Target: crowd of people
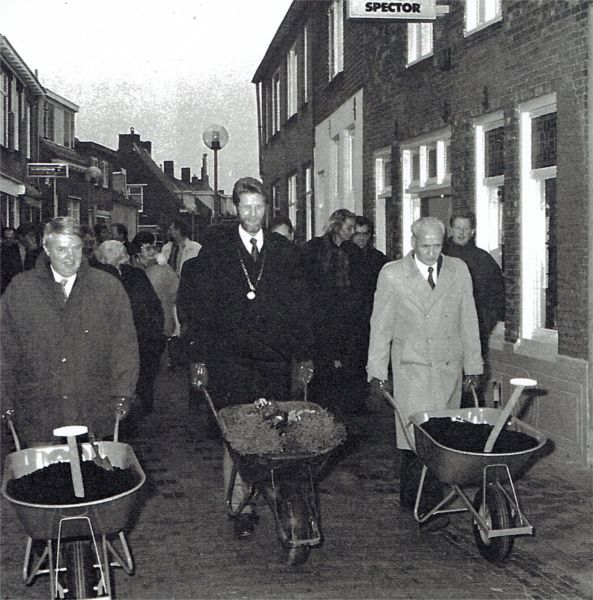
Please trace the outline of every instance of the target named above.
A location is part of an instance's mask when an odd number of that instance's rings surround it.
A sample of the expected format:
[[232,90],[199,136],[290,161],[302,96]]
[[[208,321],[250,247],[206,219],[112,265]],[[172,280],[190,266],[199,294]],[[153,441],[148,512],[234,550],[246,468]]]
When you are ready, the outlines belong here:
[[[60,216],[46,225],[42,236],[32,224],[3,229],[0,262],[2,285],[2,411],[11,410],[24,444],[52,443],[54,427],[81,422],[100,438],[112,431],[115,409],[128,413],[132,423],[153,411],[154,383],[164,351],[169,349],[169,365],[185,378],[191,371],[207,384],[217,409],[234,404],[249,403],[261,397],[278,400],[299,398],[307,385],[307,398],[332,411],[348,423],[352,416],[365,411],[367,399],[393,392],[406,416],[417,411],[460,406],[463,386],[478,385],[487,356],[488,337],[504,310],[504,287],[501,270],[488,253],[474,246],[475,216],[467,211],[452,214],[448,229],[435,217],[421,217],[412,225],[412,252],[393,262],[373,246],[373,222],[344,208],[331,214],[324,234],[299,245],[295,243],[293,223],[281,216],[267,226],[268,205],[262,182],[248,177],[237,180],[232,193],[238,222],[210,227],[201,244],[192,240],[184,222],[171,222],[167,232],[169,240],[160,248],[155,234],[141,230],[130,242],[126,225],[99,223],[94,228]],[[420,469],[398,423],[396,441],[402,457],[400,499],[402,506],[413,507]],[[248,503],[233,522],[236,537],[250,536],[256,523],[255,507]],[[233,505],[241,504],[247,491],[239,478],[233,489]],[[442,493],[434,475],[428,483],[432,503]],[[223,469],[226,486],[233,468],[230,456],[225,452]]]

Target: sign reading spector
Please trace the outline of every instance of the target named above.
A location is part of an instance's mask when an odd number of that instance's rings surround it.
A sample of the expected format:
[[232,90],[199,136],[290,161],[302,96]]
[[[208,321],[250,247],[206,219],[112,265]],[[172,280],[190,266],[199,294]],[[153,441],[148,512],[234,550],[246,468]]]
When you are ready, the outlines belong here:
[[391,19],[406,20],[414,21],[421,20],[436,20],[436,15],[435,0],[395,1],[384,1],[348,0],[347,5],[347,18]]

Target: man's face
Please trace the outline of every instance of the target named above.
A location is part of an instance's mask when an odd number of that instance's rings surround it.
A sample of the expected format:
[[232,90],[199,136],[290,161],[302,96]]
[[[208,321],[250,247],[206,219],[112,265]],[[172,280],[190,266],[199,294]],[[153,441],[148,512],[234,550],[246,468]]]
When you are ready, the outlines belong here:
[[175,226],[174,224],[171,224],[168,229],[168,236],[170,240],[174,242],[179,243],[181,239],[181,236],[179,231]]
[[63,277],[68,277],[74,275],[78,270],[80,266],[82,255],[82,241],[79,237],[65,234],[58,234],[54,233],[48,237],[44,249],[50,260],[52,266],[55,271]]
[[444,234],[439,227],[428,224],[421,228],[418,232],[417,236],[412,235],[412,245],[416,256],[424,265],[431,266],[436,263],[441,252]]
[[155,244],[150,244],[146,243],[141,246],[140,250],[139,259],[141,263],[145,266],[149,265],[156,262],[156,258],[157,248]]
[[29,232],[20,237],[21,244],[25,247],[25,249],[30,251],[35,250],[38,246],[37,238],[34,232]]
[[451,228],[451,237],[455,243],[461,246],[465,246],[473,237],[476,230],[472,229],[470,219],[464,218],[455,218],[455,219]]
[[353,242],[362,249],[366,248],[370,240],[370,234],[368,225],[355,225],[355,232],[352,238]]
[[339,246],[342,242],[351,240],[354,234],[355,230],[355,218],[347,218],[341,225],[339,229],[334,233],[334,238]]
[[124,236],[118,232],[118,231],[117,227],[113,226],[112,225],[110,229],[111,233],[111,239],[112,239],[124,242]]
[[252,234],[256,234],[263,226],[267,208],[265,200],[261,194],[248,192],[240,195],[239,199],[239,203],[237,207],[237,213],[239,218],[240,224],[245,231]]
[[88,234],[84,234],[82,244],[82,252],[87,258],[91,258],[94,254],[96,244],[94,235],[86,233]]

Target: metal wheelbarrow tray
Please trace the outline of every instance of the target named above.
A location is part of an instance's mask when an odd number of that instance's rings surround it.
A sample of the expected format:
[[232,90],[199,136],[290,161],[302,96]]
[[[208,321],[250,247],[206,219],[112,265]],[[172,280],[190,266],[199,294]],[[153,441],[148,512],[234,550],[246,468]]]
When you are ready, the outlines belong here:
[[454,420],[461,420],[476,424],[494,425],[497,421],[500,411],[493,408],[475,408],[449,409],[432,412],[419,412],[411,415],[410,420],[414,428],[416,452],[422,461],[438,478],[441,482],[451,485],[477,485],[481,483],[484,468],[497,464],[506,464],[512,476],[518,474],[532,453],[542,448],[547,440],[538,430],[515,417],[510,417],[506,426],[509,430],[524,433],[536,439],[538,444],[532,448],[518,452],[500,453],[490,453],[468,452],[445,447],[420,426],[431,418],[450,418]]
[[[2,488],[2,494],[14,507],[29,538],[47,540],[57,538],[61,521],[65,521],[61,534],[66,537],[84,536],[88,534],[88,528],[83,521],[83,517],[89,517],[96,535],[106,535],[119,532],[125,527],[135,500],[135,496],[147,478],[130,445],[123,442],[98,442],[100,454],[109,458],[114,467],[133,470],[136,482],[132,488],[115,496],[89,502],[53,505],[29,503],[12,497],[7,491],[8,482],[34,472],[55,463],[69,462],[69,450],[67,445],[44,446],[16,451],[6,456]],[[91,444],[85,443],[81,445],[82,461],[92,460],[93,452]]]

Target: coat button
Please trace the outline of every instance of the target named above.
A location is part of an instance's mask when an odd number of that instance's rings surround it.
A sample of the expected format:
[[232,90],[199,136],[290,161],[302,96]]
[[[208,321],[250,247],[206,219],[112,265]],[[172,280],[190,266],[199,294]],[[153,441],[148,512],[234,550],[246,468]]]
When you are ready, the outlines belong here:
[[68,398],[68,396],[67,395],[63,395],[62,398],[63,400],[67,400]]
[[63,363],[67,362],[67,357],[66,359],[65,357],[61,359],[62,364]]

